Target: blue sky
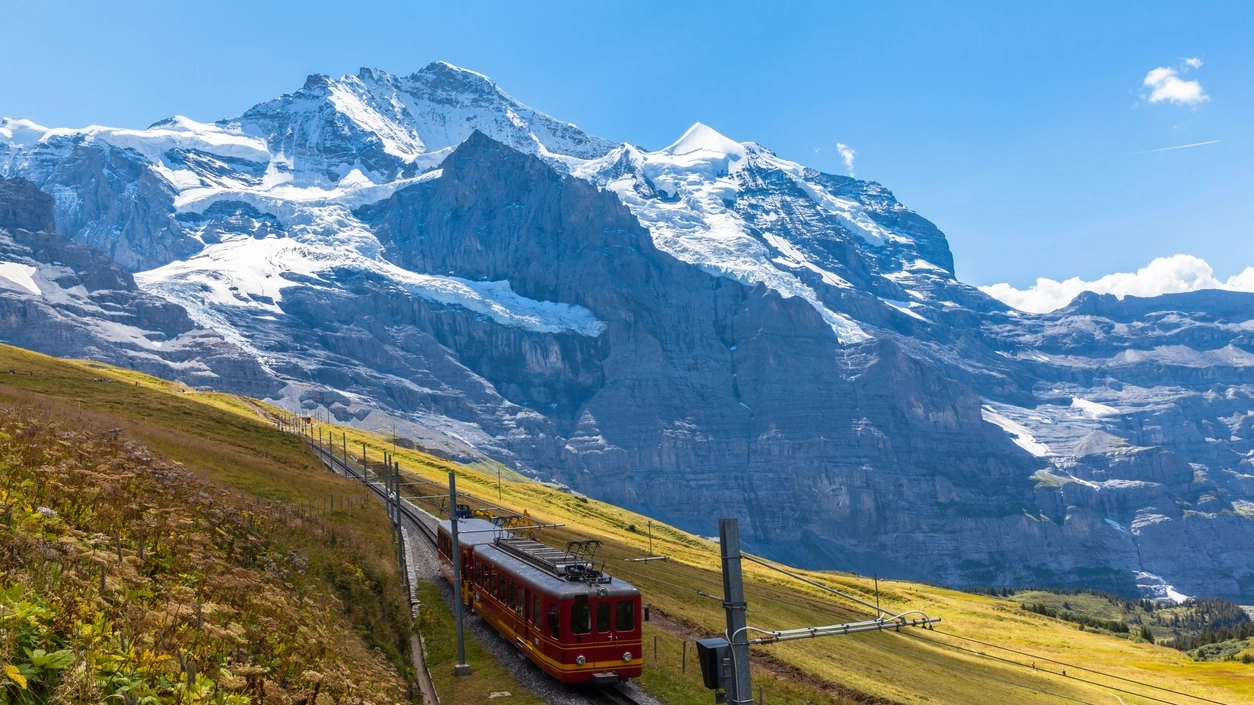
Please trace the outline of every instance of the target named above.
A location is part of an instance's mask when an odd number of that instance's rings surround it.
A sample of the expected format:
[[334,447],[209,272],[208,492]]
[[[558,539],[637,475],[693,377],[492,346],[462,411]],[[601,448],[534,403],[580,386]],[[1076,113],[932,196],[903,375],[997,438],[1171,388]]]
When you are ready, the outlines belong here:
[[[948,234],[961,280],[982,285],[1004,282],[1023,289],[1038,277],[1094,279],[1115,272],[1134,272],[1156,258],[1186,253],[1207,261],[1221,281],[1254,262],[1254,3],[904,3],[780,3],[781,9],[754,3],[369,3],[171,3],[4,3],[0,7],[6,70],[0,73],[0,114],[55,126],[107,125],[141,127],[177,112],[204,121],[237,115],[253,104],[297,89],[308,73],[344,74],[366,65],[407,74],[438,58],[485,73],[518,99],[598,135],[655,149],[674,141],[693,121],[705,122],[734,139],[760,142],[783,156],[835,174],[847,171],[836,143],[853,148],[856,176],[881,182]],[[1203,142],[1212,144],[1166,151],[1151,150]]]

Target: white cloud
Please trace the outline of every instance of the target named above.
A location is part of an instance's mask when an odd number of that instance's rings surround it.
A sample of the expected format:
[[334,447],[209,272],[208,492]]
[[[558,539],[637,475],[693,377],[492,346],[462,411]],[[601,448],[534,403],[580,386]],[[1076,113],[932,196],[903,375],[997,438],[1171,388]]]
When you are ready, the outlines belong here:
[[848,175],[851,177],[855,177],[854,166],[854,160],[857,152],[844,143],[839,142],[835,145],[843,162]]
[[1129,295],[1144,297],[1206,289],[1222,289],[1254,293],[1254,267],[1250,267],[1224,281],[1216,278],[1210,265],[1202,259],[1190,255],[1178,254],[1170,257],[1158,258],[1134,273],[1118,273],[1107,275],[1094,281],[1083,281],[1077,276],[1061,282],[1039,277],[1034,286],[1023,290],[1017,289],[1006,283],[979,287],[981,291],[1016,309],[1037,313],[1044,313],[1064,307],[1083,291],[1114,295],[1121,299]]
[[1142,84],[1152,92],[1144,98],[1151,103],[1169,102],[1174,104],[1194,106],[1209,100],[1210,96],[1206,94],[1199,81],[1181,79],[1180,74],[1189,70],[1200,68],[1203,64],[1202,60],[1196,57],[1185,59],[1182,68],[1158,67],[1147,72]]

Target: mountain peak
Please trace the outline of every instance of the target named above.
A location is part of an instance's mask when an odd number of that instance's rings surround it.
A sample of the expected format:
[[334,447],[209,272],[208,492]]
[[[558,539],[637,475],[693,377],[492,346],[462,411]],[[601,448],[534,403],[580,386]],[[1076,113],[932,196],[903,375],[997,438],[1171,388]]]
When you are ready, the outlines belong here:
[[444,93],[449,93],[505,97],[493,81],[486,75],[442,61],[435,61],[407,77],[410,82]]
[[314,90],[321,88],[325,88],[330,85],[333,81],[331,77],[325,74],[309,74],[301,90],[305,91]]
[[676,157],[697,152],[710,152],[725,155],[734,161],[744,158],[746,153],[743,145],[727,137],[710,127],[700,122],[696,122],[675,142],[661,151]]

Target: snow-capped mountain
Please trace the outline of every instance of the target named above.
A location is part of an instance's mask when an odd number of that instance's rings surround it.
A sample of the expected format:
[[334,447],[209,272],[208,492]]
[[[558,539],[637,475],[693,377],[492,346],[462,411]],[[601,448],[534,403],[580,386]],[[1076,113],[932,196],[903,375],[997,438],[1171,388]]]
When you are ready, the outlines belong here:
[[[799,563],[903,575],[959,584],[1052,583],[1136,590],[1137,575],[1157,574],[1187,593],[1254,595],[1254,502],[1249,435],[1252,296],[1178,298],[1150,304],[1085,299],[1046,317],[1018,313],[957,280],[945,235],[878,184],[818,172],[698,123],[664,149],[653,152],[596,137],[521,104],[480,74],[437,62],[406,78],[368,69],[337,79],[312,75],[300,90],[211,125],[174,117],[144,130],[44,128],[23,120],[0,120],[0,175],[28,180],[50,197],[48,218],[0,218],[0,302],[86,332],[51,342],[20,333],[23,319],[9,318],[7,339],[61,354],[85,354],[266,395],[286,405],[404,434],[445,453],[491,458],[708,534],[718,507],[746,518],[754,548]],[[77,289],[58,258],[30,244],[50,236],[98,249],[121,268],[113,288]],[[116,289],[171,308],[164,320],[108,318],[98,300]]]

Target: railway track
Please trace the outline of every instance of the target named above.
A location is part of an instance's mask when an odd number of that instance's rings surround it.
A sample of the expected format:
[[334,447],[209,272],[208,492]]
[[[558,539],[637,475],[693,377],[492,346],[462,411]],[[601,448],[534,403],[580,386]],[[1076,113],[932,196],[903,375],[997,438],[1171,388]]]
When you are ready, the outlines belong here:
[[602,686],[582,693],[590,705],[639,705],[638,702],[627,695],[612,687],[608,686]]
[[[345,476],[362,482],[384,501],[388,501],[388,492],[383,484],[373,480],[363,479],[364,471],[350,462],[346,463],[344,459],[335,455],[332,451],[319,447],[316,443],[308,442],[310,450],[334,471]],[[435,518],[424,511],[415,507],[402,497],[397,504],[402,517],[411,528],[416,529],[430,547],[435,548],[436,542]]]
[[[309,442],[309,449],[336,473],[361,482],[385,502],[389,499],[386,487],[380,482],[363,477],[364,471],[360,466],[334,454],[331,450],[321,447],[316,443]],[[643,705],[639,702],[611,685],[587,688],[567,689],[563,703],[581,699],[590,705]],[[401,515],[407,526],[417,531],[432,551],[436,550],[436,524],[438,520],[432,515],[413,505],[401,496],[398,504]]]

